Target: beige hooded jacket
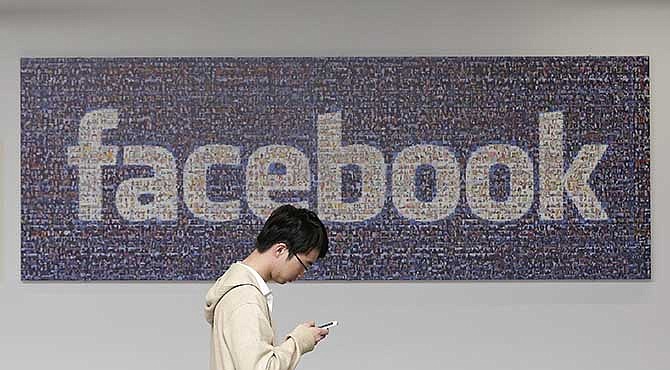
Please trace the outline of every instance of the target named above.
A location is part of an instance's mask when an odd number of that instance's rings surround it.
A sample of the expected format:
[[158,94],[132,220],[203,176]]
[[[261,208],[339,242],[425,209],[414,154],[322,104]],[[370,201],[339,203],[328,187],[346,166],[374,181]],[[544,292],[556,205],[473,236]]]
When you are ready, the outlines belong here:
[[282,344],[275,346],[275,338],[273,326],[266,299],[262,294],[252,273],[238,263],[234,263],[209,290],[206,296],[205,317],[211,328],[210,370],[293,370],[302,355],[313,350],[315,341],[307,326],[300,325],[288,335]]

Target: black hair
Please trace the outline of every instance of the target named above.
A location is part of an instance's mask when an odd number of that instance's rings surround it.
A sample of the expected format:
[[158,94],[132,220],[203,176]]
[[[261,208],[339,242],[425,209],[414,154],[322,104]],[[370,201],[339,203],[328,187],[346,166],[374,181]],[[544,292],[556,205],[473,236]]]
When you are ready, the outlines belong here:
[[328,251],[328,240],[326,228],[318,217],[314,212],[307,209],[297,208],[291,205],[283,205],[274,210],[270,216],[266,221],[256,240],[256,249],[261,253],[266,251],[274,244],[283,242],[287,245],[290,257],[298,253],[308,253],[315,249],[319,249],[319,254],[318,259],[324,257]]

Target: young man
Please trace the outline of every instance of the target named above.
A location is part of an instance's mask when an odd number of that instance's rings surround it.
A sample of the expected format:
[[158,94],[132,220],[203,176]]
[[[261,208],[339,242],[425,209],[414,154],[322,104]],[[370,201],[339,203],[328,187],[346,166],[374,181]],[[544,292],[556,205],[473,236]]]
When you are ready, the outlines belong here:
[[276,209],[267,220],[256,241],[256,248],[244,261],[235,263],[225,272],[209,290],[206,297],[205,316],[211,327],[210,370],[239,370],[294,369],[302,355],[313,350],[316,344],[328,335],[328,330],[315,327],[314,321],[299,325],[288,335],[283,343],[275,346],[274,327],[271,317],[272,307],[272,293],[267,285],[268,281],[283,284],[300,278],[318,258],[324,257],[329,249],[326,228],[314,212],[285,205]]

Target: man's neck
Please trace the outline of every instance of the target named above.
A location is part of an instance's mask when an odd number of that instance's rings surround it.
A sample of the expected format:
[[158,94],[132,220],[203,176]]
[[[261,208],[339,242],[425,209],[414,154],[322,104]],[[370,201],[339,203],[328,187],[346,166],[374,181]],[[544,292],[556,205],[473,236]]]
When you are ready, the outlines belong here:
[[266,283],[271,281],[271,268],[265,260],[265,256],[261,255],[258,251],[253,251],[250,255],[245,258],[242,262],[256,271]]

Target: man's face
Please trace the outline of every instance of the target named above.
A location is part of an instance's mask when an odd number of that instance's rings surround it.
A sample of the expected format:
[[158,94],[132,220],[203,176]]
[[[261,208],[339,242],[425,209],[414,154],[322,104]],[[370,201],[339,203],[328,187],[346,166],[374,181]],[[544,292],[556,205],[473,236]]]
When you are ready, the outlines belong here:
[[319,253],[319,249],[314,249],[307,253],[299,253],[289,257],[289,252],[287,247],[280,251],[276,267],[273,272],[273,281],[282,284],[288,282],[292,282],[302,277],[306,271],[305,266],[309,269],[313,263],[317,260]]

